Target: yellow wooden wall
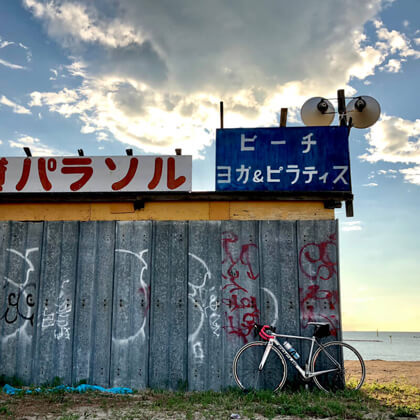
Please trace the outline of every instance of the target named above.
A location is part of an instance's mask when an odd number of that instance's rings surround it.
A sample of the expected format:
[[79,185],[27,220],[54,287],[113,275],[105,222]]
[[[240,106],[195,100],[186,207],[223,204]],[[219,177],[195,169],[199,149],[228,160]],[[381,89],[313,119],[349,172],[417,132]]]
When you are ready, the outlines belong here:
[[43,220],[58,221],[71,220],[88,221],[111,220],[330,220],[334,219],[334,209],[324,209],[324,202],[312,201],[178,201],[154,201],[145,203],[145,208],[135,211],[132,202],[90,202],[82,203],[78,202],[36,203],[0,203],[0,220],[30,221]]

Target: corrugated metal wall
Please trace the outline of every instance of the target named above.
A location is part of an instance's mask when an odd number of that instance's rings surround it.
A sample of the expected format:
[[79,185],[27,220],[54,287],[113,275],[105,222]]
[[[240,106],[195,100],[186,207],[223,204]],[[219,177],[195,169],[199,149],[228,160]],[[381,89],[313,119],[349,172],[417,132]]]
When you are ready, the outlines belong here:
[[240,346],[253,338],[252,325],[257,321],[276,325],[279,331],[294,334],[311,335],[310,320],[329,321],[335,334],[340,338],[337,225],[335,221],[252,221],[164,222],[136,221],[129,222],[0,222],[0,374],[19,377],[27,383],[42,384],[58,376],[67,384],[84,380],[97,385],[162,388],[219,389],[232,385],[231,364],[235,353]]

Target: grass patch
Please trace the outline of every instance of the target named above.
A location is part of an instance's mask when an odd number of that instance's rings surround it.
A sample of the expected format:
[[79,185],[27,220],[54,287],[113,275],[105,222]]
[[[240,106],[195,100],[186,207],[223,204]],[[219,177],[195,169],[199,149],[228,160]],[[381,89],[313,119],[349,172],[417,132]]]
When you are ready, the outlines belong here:
[[63,420],[72,420],[76,418],[75,409],[82,407],[89,413],[97,411],[109,413],[114,418],[128,419],[177,418],[191,419],[202,418],[214,419],[229,418],[232,413],[237,413],[242,417],[254,418],[258,415],[270,419],[280,415],[284,416],[347,419],[382,418],[412,417],[420,412],[419,389],[411,386],[393,383],[389,384],[367,384],[359,391],[341,391],[334,394],[328,394],[316,389],[307,390],[303,388],[293,390],[287,389],[279,393],[264,392],[244,393],[238,389],[229,389],[222,392],[207,391],[197,392],[143,390],[129,396],[116,396],[98,393],[75,394],[63,392],[48,394],[10,396],[0,395],[0,418],[7,418],[12,413],[20,417],[37,414],[42,408],[50,410]]

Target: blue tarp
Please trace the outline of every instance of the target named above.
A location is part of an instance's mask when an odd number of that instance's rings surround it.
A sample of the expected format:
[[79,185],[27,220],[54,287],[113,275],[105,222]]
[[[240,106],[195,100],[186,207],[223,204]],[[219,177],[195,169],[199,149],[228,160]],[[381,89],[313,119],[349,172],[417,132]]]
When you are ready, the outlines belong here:
[[96,391],[115,394],[128,394],[133,393],[133,390],[129,388],[116,387],[114,388],[105,388],[98,386],[83,384],[76,387],[67,386],[61,385],[56,387],[50,388],[39,388],[23,390],[24,389],[15,388],[7,384],[3,388],[3,392],[12,395],[23,392],[29,394],[34,393],[63,391],[68,392],[74,392],[83,393],[87,391]]

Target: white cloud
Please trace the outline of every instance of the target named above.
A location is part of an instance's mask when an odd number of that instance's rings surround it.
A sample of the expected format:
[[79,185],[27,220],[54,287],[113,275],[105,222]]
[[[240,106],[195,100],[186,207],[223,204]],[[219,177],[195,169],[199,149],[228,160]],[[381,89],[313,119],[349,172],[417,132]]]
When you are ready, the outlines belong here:
[[407,36],[395,30],[389,30],[381,25],[377,32],[378,39],[383,42],[384,47],[389,49],[390,53],[393,54],[399,53],[403,57],[407,57],[412,56],[417,59],[420,58],[420,51],[411,48],[411,43]]
[[81,3],[65,2],[56,1],[43,2],[35,0],[24,0],[23,3],[37,18],[44,20],[47,26],[49,34],[54,38],[58,38],[66,44],[70,44],[79,42],[96,43],[115,48],[116,47],[126,46],[132,43],[142,44],[143,38],[138,29],[118,19],[107,20],[99,16],[97,10]]
[[[327,1],[310,2],[297,0],[285,3],[271,1],[257,7],[252,0],[244,0],[239,9],[225,1],[197,2],[181,1],[152,6],[147,1],[129,0],[108,3],[107,15],[90,0],[67,1],[55,0],[24,0],[24,4],[31,13],[44,24],[50,36],[69,50],[74,63],[61,69],[69,76],[80,77],[80,86],[56,91],[32,92],[30,106],[42,106],[67,118],[74,116],[82,122],[82,133],[95,133],[99,141],[107,136],[148,152],[173,152],[174,144],[198,158],[214,138],[214,127],[219,126],[218,105],[221,99],[225,104],[225,123],[226,127],[277,125],[275,118],[281,107],[288,107],[288,121],[296,123],[301,105],[310,96],[335,96],[337,89],[345,87],[349,96],[356,91],[348,85],[352,78],[366,79],[382,66],[387,71],[400,71],[402,60],[409,56],[415,57],[408,38],[395,31],[388,31],[379,20],[374,22],[379,42],[369,40],[363,32],[363,25],[374,18],[382,6],[381,0],[343,2],[339,16]],[[95,46],[95,54],[87,54]]]
[[19,114],[31,114],[31,111],[28,109],[14,102],[2,95],[1,97],[0,95],[0,105],[3,105],[12,108],[13,112]]
[[[33,156],[46,156],[63,155],[63,152],[57,149],[49,147],[48,145],[42,143],[38,138],[27,135],[22,135],[15,141],[9,141],[9,146],[13,148],[18,148],[29,147],[31,151]],[[65,154],[69,153],[64,153]]]
[[26,67],[16,64],[14,64],[0,58],[0,64],[6,67],[13,69],[26,69]]
[[77,91],[65,88],[58,92],[51,92],[43,93],[35,91],[30,94],[31,100],[28,105],[31,107],[36,106],[48,105],[51,111],[55,112],[59,112],[67,116],[72,114],[67,115],[64,111],[59,111],[57,107],[61,107],[65,105],[73,103],[78,100],[79,97]]
[[361,158],[370,162],[375,162],[382,161],[398,163],[413,163],[420,164],[420,119],[413,121],[405,120],[398,117],[383,115],[380,121],[370,128],[369,133],[365,136],[369,144],[368,151]]
[[[10,46],[15,47],[17,47],[25,50],[26,54],[26,60],[29,64],[32,58],[32,54],[30,48],[20,42],[16,43],[17,42],[4,40],[0,36],[0,49],[3,49]],[[10,62],[6,60],[0,59],[0,64],[13,69],[26,69],[26,67],[16,64]]]
[[[361,159],[374,163],[380,161],[409,164],[416,164],[416,166],[404,169],[398,171],[403,174],[406,181],[415,184],[420,185],[420,177],[419,173],[420,163],[420,119],[413,121],[405,120],[401,118],[384,115],[381,120],[371,127],[369,133],[365,136],[369,144],[369,146],[366,153],[360,156]],[[393,169],[386,170],[380,169],[377,174],[392,178],[396,178],[397,170]]]
[[0,49],[4,48],[10,45],[13,45],[14,43],[15,42],[7,41],[1,41],[1,37],[0,39]]
[[411,168],[404,169],[400,170],[400,173],[402,173],[406,182],[418,185],[420,185],[420,165],[418,165]]
[[362,230],[362,226],[361,221],[345,221],[340,224],[342,231],[348,232],[349,231],[360,231]]
[[368,187],[377,187],[378,185],[377,183],[371,182],[372,183],[364,184],[361,186]]
[[388,72],[393,73],[397,73],[401,71],[401,62],[406,60],[404,60],[390,59],[386,65],[380,68]]

